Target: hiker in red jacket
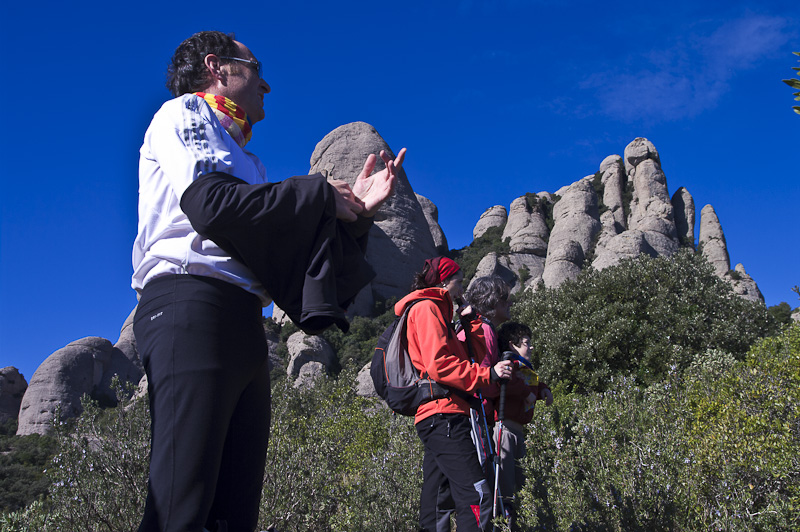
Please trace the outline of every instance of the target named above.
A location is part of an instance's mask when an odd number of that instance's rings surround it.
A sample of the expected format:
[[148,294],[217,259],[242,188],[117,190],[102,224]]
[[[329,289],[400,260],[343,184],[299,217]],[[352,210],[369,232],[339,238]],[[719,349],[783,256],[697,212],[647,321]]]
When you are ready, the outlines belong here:
[[[448,482],[455,505],[459,532],[490,530],[492,507],[491,489],[486,480],[475,453],[470,434],[469,403],[458,394],[452,392],[449,396],[424,403],[418,408],[415,418],[416,430],[424,446],[423,472],[424,478],[420,504],[420,526],[423,531],[435,532],[437,500],[441,484]],[[453,313],[453,300],[462,297],[463,273],[455,262],[445,256],[426,260],[423,270],[416,275],[412,292],[395,305],[395,312],[399,317],[410,302],[420,299],[428,299],[414,305],[409,312],[407,322],[408,351],[413,364],[420,372],[440,384],[471,393],[492,382],[511,377],[511,362],[503,361],[490,368],[481,368],[478,364],[470,362],[464,346],[457,338],[451,324]],[[486,350],[479,319],[468,319],[471,309],[466,308],[461,316],[470,330],[474,348]]]

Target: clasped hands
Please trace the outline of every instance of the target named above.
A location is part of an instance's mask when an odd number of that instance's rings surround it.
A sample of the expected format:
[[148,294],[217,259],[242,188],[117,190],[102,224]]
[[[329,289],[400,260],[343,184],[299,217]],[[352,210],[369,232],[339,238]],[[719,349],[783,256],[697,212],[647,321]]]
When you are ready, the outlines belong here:
[[329,180],[335,191],[337,218],[350,222],[355,221],[359,214],[366,217],[373,217],[379,208],[393,193],[397,177],[397,170],[401,168],[405,157],[406,148],[402,148],[393,161],[382,149],[380,156],[386,168],[370,176],[378,160],[374,154],[370,154],[367,158],[363,168],[352,187],[344,180]]

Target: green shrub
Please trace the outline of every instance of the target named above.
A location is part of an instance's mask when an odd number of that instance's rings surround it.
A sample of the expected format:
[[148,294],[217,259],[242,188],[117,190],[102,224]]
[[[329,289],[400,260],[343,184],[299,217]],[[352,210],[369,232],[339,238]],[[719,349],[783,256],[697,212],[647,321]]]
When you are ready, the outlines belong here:
[[543,379],[550,384],[559,384],[569,390],[580,392],[605,390],[612,376],[632,375],[637,383],[645,386],[664,379],[671,364],[681,369],[688,366],[695,354],[715,347],[741,358],[756,339],[774,332],[777,326],[763,305],[747,301],[735,295],[728,284],[716,277],[703,256],[684,249],[669,258],[642,257],[622,261],[619,265],[599,271],[592,269],[584,270],[575,281],[568,281],[556,288],[524,293],[512,310],[515,319],[531,326],[534,363]]
[[466,286],[468,282],[475,274],[478,264],[488,253],[493,252],[500,254],[510,252],[510,248],[508,243],[508,239],[502,241],[502,234],[505,227],[491,227],[482,235],[476,239],[469,245],[459,250],[451,250],[450,255],[457,262],[464,272]]
[[[522,525],[531,529],[578,531],[798,530],[800,518],[800,326],[792,326],[778,336],[759,341],[742,361],[721,349],[706,350],[692,357],[684,372],[673,364],[662,381],[643,388],[632,376],[611,375],[604,391],[579,395],[555,391],[555,404],[549,408],[538,405],[527,431],[528,454],[523,463],[528,481],[519,494]],[[354,370],[344,370],[338,379],[320,378],[312,386],[296,389],[285,379],[273,389],[273,420],[258,530],[275,524],[280,531],[402,531],[416,529],[423,451],[410,418],[398,416],[353,392]],[[58,454],[46,470],[51,482],[48,496],[18,511],[0,515],[0,530],[7,532],[135,531],[142,512],[146,483],[149,424],[146,401],[140,400],[102,411],[89,400],[81,417],[57,427]]]
[[260,529],[274,524],[278,530],[309,531],[343,530],[384,531],[413,529],[417,519],[421,476],[422,449],[410,418],[396,417],[384,408],[376,408],[370,400],[357,397],[351,387],[355,373],[345,371],[338,380],[318,379],[312,388],[294,389],[287,381],[274,390],[273,423],[267,461],[267,469],[261,508]]
[[47,491],[48,481],[43,472],[48,462],[55,452],[56,442],[53,438],[36,434],[24,436],[16,436],[17,424],[16,420],[9,420],[0,427],[0,512],[9,512],[21,509],[28,505]]
[[[345,371],[339,379],[319,378],[311,388],[295,389],[285,378],[273,391],[273,420],[261,506],[260,529],[276,523],[279,530],[308,531],[345,530],[384,531],[413,529],[417,520],[421,475],[422,449],[410,418],[393,416],[388,410],[355,395],[351,385],[356,374]],[[58,452],[47,470],[51,485],[47,498],[18,511],[0,515],[0,527],[4,532],[97,531],[135,531],[142,514],[146,492],[149,445],[149,417],[146,400],[124,401],[116,408],[103,410],[84,397],[85,412],[70,424],[60,423],[57,430]]]
[[693,366],[690,371],[689,404],[693,415],[685,436],[696,458],[696,466],[692,469],[689,481],[702,486],[698,493],[695,510],[702,526],[718,530],[750,529],[763,530],[800,530],[800,325],[787,328],[779,337],[761,339],[751,350],[744,361],[728,364],[715,371],[699,371]]
[[592,179],[592,184],[596,194],[598,203],[598,217],[600,216],[610,208],[604,203],[604,185],[602,182],[602,173],[598,171],[594,175]]
[[372,357],[379,337],[392,322],[396,316],[392,307],[375,318],[370,318],[357,316],[352,319],[349,332],[345,334],[335,327],[325,331],[322,336],[332,347],[337,354],[339,362],[343,368],[353,368],[357,371],[361,369]]
[[792,309],[789,304],[785,302],[782,302],[777,305],[771,306],[767,308],[769,313],[777,323],[784,325],[791,324],[792,322],[791,313],[792,315]]
[[674,374],[668,382],[645,391],[636,386],[631,378],[615,378],[606,392],[584,396],[576,394],[557,396],[551,409],[539,407],[528,429],[527,444],[528,452],[523,464],[528,480],[521,492],[521,513],[527,525],[535,529],[568,531],[579,530],[648,531],[673,529],[689,499],[690,490],[679,481],[680,472],[689,458],[687,446],[679,437],[686,417],[679,407],[677,378]]
[[523,524],[535,529],[554,530],[674,531],[719,530],[787,531],[800,529],[800,326],[794,326],[778,336],[759,341],[741,362],[721,350],[710,350],[696,356],[683,375],[674,368],[665,381],[642,389],[629,378],[615,378],[604,393],[556,395],[553,408],[538,407],[527,431],[528,454],[523,465],[529,480],[520,493]]
[[[80,417],[56,424],[57,452],[45,471],[51,484],[46,498],[20,511],[4,517],[3,530],[10,532],[34,530],[38,532],[61,531],[104,531],[113,532],[134,531],[138,526],[144,504],[149,456],[149,415],[146,401],[120,400],[120,406],[103,410],[86,395],[81,400],[84,410]],[[117,397],[128,397],[130,390],[123,390],[117,381],[115,385]]]

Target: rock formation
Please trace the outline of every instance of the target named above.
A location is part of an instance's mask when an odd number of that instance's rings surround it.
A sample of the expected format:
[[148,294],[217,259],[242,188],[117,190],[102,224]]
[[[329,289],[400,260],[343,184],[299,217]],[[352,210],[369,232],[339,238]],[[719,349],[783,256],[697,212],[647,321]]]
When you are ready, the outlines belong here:
[[434,243],[436,250],[436,254],[441,255],[446,254],[449,250],[446,237],[441,227],[438,222],[438,209],[434,203],[427,198],[419,194],[415,195],[421,206],[429,227]]
[[537,255],[522,253],[500,254],[491,251],[479,263],[473,278],[496,275],[503,279],[511,288],[512,294],[529,287],[535,287],[542,279],[542,275],[544,271],[545,259]]
[[614,235],[618,234],[627,229],[627,222],[624,210],[624,194],[627,183],[627,179],[622,158],[617,155],[611,155],[601,162],[599,170],[603,187],[603,203],[607,209],[607,221],[603,223],[604,232]]
[[666,246],[661,250],[655,242],[649,242],[661,255],[670,255],[677,250],[677,236],[672,205],[667,190],[666,178],[662,170],[658,153],[653,145],[647,139],[637,138],[626,147],[624,157],[626,173],[633,184],[633,197],[631,201],[628,229],[637,229],[646,233],[655,233],[669,238],[674,245],[669,245],[664,238],[657,239],[657,243]]
[[320,362],[314,361],[309,361],[301,367],[293,386],[297,388],[313,386],[314,381],[329,374],[330,373],[324,365]]
[[128,316],[122,326],[118,340],[114,347],[122,352],[124,355],[139,371],[143,376],[144,370],[136,345],[133,329],[133,323],[138,305],[136,306]]
[[16,368],[11,366],[0,369],[0,425],[1,425],[12,419],[16,420],[18,416],[23,397],[28,385],[26,381]]
[[493,227],[503,227],[506,225],[508,217],[506,207],[497,205],[489,208],[481,215],[473,230],[473,239],[476,239],[482,236],[489,229]]
[[725,238],[721,225],[715,211],[711,205],[706,205],[701,212],[698,247],[714,269],[717,276],[721,277],[730,270],[730,261]]
[[574,279],[582,268],[585,257],[593,248],[595,235],[600,231],[601,225],[599,220],[597,196],[590,179],[584,178],[567,187],[562,188],[557,193],[561,198],[553,207],[554,227],[550,235],[547,256],[542,276],[545,286],[549,288],[555,287],[567,280]]
[[521,253],[532,254],[545,257],[547,253],[547,244],[550,234],[545,218],[545,214],[540,204],[541,200],[537,197],[529,201],[528,196],[523,196],[514,200],[511,204],[506,224],[502,236],[503,240],[509,239],[509,245],[512,253]]
[[[371,312],[375,298],[398,297],[407,293],[415,272],[421,269],[425,259],[437,255],[436,248],[426,216],[402,168],[399,173],[394,195],[379,210],[369,236],[367,259],[379,274],[369,287],[365,288],[366,295],[353,304],[358,307],[354,312],[361,315]],[[361,121],[341,126],[324,137],[317,145],[311,157],[311,173],[321,172],[330,179],[339,179],[353,184],[369,154],[377,154],[384,149],[390,157],[394,157],[394,152],[372,126]],[[376,171],[384,167],[379,157]]]
[[[511,252],[490,252],[480,260],[474,277],[497,274],[512,287],[512,293],[541,286],[555,287],[576,277],[589,261],[597,269],[607,268],[626,258],[635,258],[643,253],[653,257],[672,255],[681,246],[694,248],[695,205],[690,193],[680,186],[670,198],[658,151],[646,138],[636,138],[625,148],[623,156],[611,155],[602,160],[598,171],[552,193],[525,194],[514,199],[509,207],[494,205],[483,213],[472,231],[475,240],[493,228],[500,228]],[[0,374],[0,420],[19,409],[19,434],[48,433],[58,404],[66,417],[81,411],[80,398],[85,392],[105,404],[113,404],[115,399],[109,385],[112,374],[119,374],[124,381],[141,382],[140,394],[147,388],[131,326],[135,311],[127,317],[114,347],[108,340],[92,337],[76,341],[52,354],[37,370],[17,406],[9,398],[18,398],[23,379],[5,369]],[[447,240],[439,224],[436,204],[414,192],[404,171],[400,170],[395,195],[380,209],[370,235],[367,257],[378,275],[358,296],[348,315],[370,315],[376,300],[406,295],[414,273],[420,269],[424,259],[447,252]],[[392,151],[375,129],[361,121],[337,128],[320,141],[311,158],[311,171],[353,183],[368,155],[384,150],[392,156]],[[713,266],[717,275],[731,284],[735,293],[748,300],[764,302],[758,287],[740,263],[732,270],[723,232],[715,211],[709,204],[701,211],[698,248]],[[287,375],[299,387],[322,375],[338,371],[338,360],[330,345],[321,338],[297,332],[286,341],[289,354]],[[264,327],[273,368],[288,363],[279,357],[280,336],[273,327]],[[359,395],[374,395],[367,365],[358,376]],[[280,324],[282,311],[276,308],[273,316]]]
[[378,397],[370,374],[371,366],[371,360],[360,370],[356,378],[356,384],[355,388],[356,394],[362,397]]
[[115,392],[111,387],[112,376],[118,375],[122,381],[137,384],[143,375],[137,366],[129,360],[121,350],[115,348],[108,340],[97,337],[88,337],[73,342],[51,354],[38,368],[31,379],[22,401],[18,421],[18,435],[39,434],[50,434],[59,407],[64,418],[77,416],[82,410],[81,395],[88,394],[102,405],[114,405],[117,400]]
[[677,237],[682,246],[694,248],[695,207],[693,198],[685,187],[679,187],[673,195],[671,201],[674,211]]
[[[475,239],[492,227],[504,227],[502,238],[509,243],[510,253],[490,253],[479,263],[477,275],[498,274],[517,290],[537,286],[540,280],[548,287],[554,287],[577,276],[588,260],[594,268],[601,269],[615,265],[622,259],[635,258],[642,254],[653,257],[673,255],[681,246],[694,248],[695,207],[693,198],[686,188],[680,186],[670,198],[658,151],[648,139],[636,138],[625,148],[623,157],[611,154],[602,161],[596,174],[582,179],[551,194],[544,192],[519,197],[512,202],[508,214],[504,206],[493,206],[482,214],[472,232]],[[718,276],[729,281],[739,296],[755,301],[764,301],[755,283],[744,271],[731,271],[723,234],[717,218],[710,207],[711,213],[704,208],[700,225],[700,249],[714,266]],[[534,203],[541,207],[546,199],[552,206],[554,225],[548,236],[545,214],[534,212]],[[547,257],[542,264],[536,257]]]
[[[311,336],[300,331],[291,335],[287,341],[287,346],[290,356],[287,372],[288,377],[295,379],[295,385],[297,386],[319,375],[332,373],[338,366],[338,359],[330,344],[320,336]],[[303,371],[304,366],[311,365]]]
[[725,273],[722,278],[731,284],[734,292],[741,297],[750,301],[764,303],[764,298],[751,276],[747,274],[743,265],[739,262],[733,270]]
[[549,288],[553,288],[558,286],[565,281],[575,279],[581,270],[585,257],[582,247],[579,242],[572,240],[561,240],[557,244],[551,245],[548,249],[548,255],[542,277],[545,287]]

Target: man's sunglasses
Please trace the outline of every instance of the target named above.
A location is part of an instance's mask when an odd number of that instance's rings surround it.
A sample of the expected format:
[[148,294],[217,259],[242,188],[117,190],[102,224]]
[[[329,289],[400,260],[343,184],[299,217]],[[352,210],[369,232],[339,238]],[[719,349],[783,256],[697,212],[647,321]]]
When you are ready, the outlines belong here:
[[232,57],[219,56],[219,59],[229,60],[236,61],[248,64],[250,67],[255,69],[259,77],[259,78],[263,78],[262,65],[261,61],[253,60],[248,60],[240,58]]

